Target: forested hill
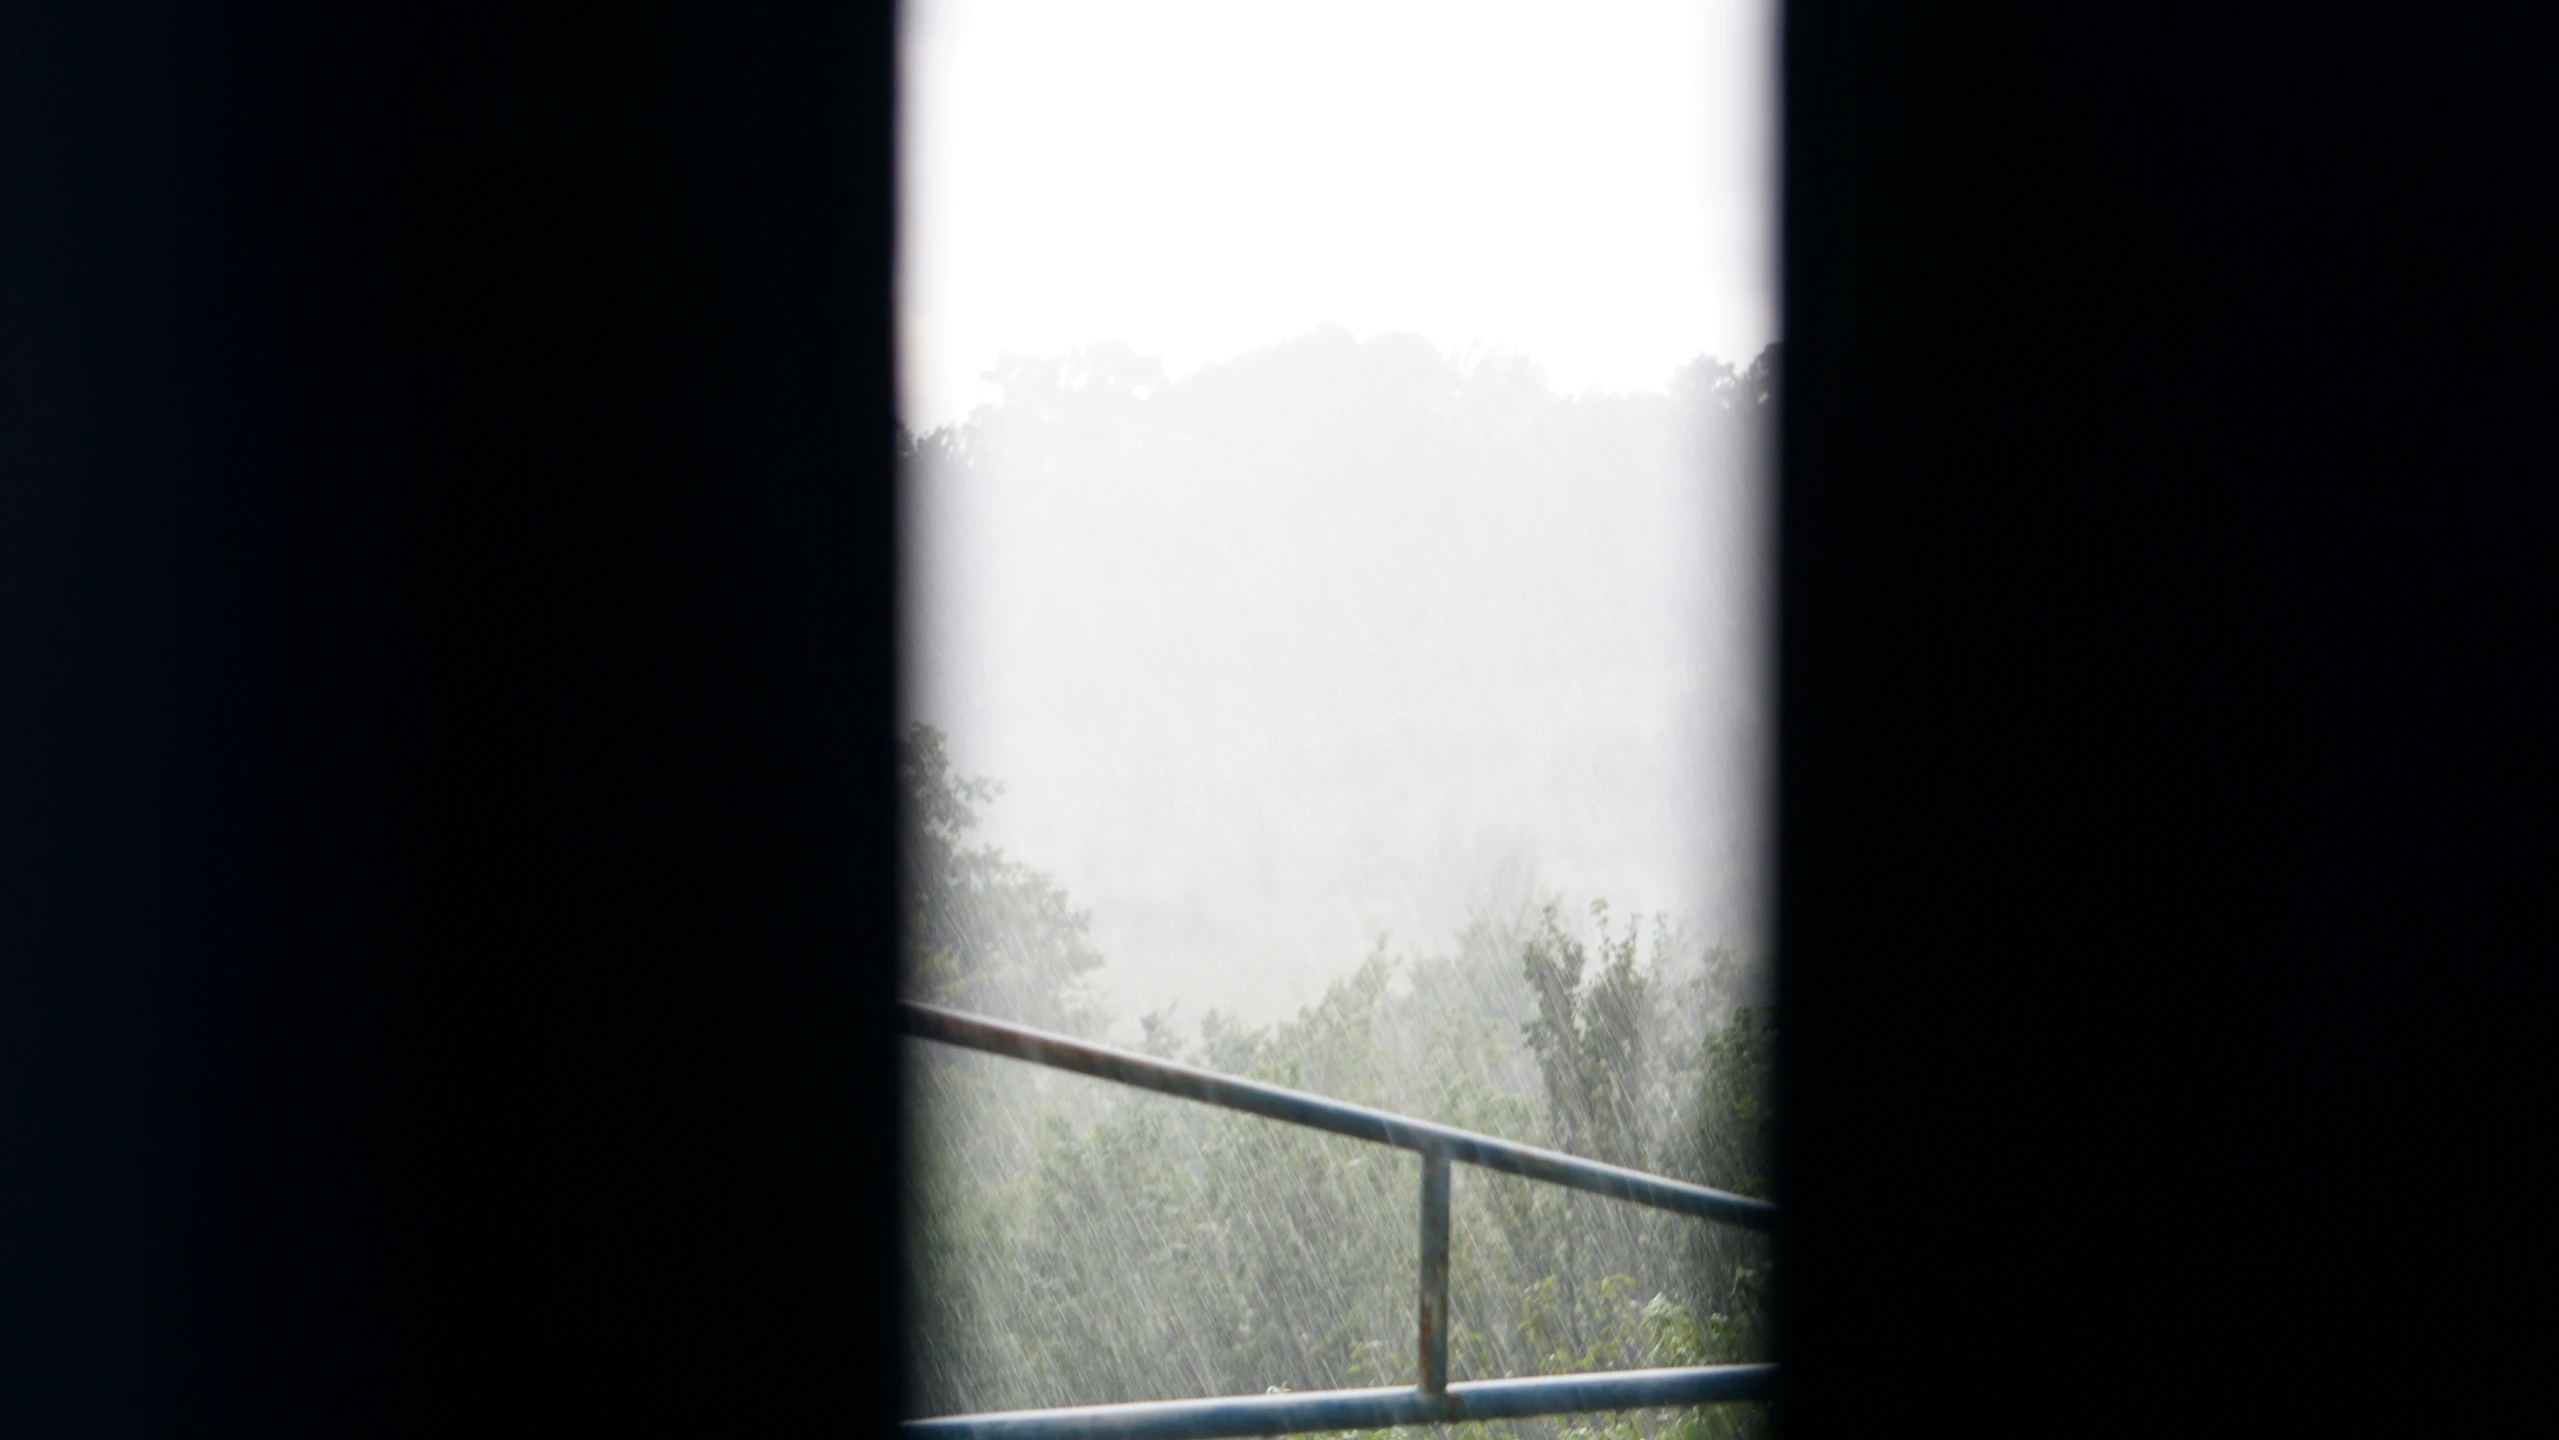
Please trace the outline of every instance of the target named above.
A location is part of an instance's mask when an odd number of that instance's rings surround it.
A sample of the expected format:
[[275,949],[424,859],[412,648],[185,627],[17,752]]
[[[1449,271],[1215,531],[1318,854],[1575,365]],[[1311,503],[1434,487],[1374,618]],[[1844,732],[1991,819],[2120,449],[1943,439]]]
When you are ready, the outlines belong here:
[[1560,395],[1520,360],[1446,355],[1419,339],[1324,330],[1175,379],[1119,346],[1002,366],[998,398],[965,423],[908,441],[912,711],[1012,788],[989,830],[1010,852],[1037,856],[1087,908],[1124,1024],[1168,996],[1273,1022],[1319,996],[1336,961],[1384,932],[1424,942],[1531,895],[1531,879],[1580,895],[1626,896],[1748,945],[1759,928],[1765,479],[1779,369],[1774,349],[1742,368],[1699,359],[1650,394]]

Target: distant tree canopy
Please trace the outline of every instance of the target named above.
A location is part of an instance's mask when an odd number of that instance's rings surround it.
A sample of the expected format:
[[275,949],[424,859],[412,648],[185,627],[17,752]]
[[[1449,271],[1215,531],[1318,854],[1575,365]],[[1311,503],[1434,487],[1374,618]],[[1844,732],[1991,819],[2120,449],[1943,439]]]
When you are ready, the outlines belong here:
[[1090,919],[1051,878],[1011,859],[991,845],[969,843],[982,807],[998,793],[992,782],[953,771],[942,734],[928,725],[915,724],[901,743],[900,766],[906,805],[905,873],[909,911],[908,992],[917,997],[1071,1034],[1095,1031],[1101,1018],[1086,996],[1087,981],[1103,960],[1090,937]]

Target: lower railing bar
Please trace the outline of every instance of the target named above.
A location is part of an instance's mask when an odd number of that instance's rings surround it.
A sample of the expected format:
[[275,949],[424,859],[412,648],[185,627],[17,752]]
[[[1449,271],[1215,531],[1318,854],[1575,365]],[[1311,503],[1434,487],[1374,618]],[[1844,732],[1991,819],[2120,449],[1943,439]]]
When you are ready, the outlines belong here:
[[913,1035],[1427,1154],[1436,1152],[1465,1163],[1658,1208],[1765,1231],[1776,1229],[1777,1206],[1764,1201],[1512,1142],[989,1019],[904,1001],[900,1006],[906,1030]]
[[1208,1440],[1212,1437],[1259,1436],[1710,1404],[1774,1399],[1776,1365],[1749,1364],[1614,1372],[1458,1383],[1433,1396],[1415,1388],[1342,1390],[1020,1411],[910,1421],[900,1428],[907,1440]]

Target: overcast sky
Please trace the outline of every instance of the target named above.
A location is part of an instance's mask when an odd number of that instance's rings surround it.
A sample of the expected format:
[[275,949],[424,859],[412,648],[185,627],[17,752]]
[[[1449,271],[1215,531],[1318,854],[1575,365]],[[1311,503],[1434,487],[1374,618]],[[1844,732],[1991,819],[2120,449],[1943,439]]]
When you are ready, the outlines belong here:
[[979,378],[1003,351],[1048,355],[1111,340],[1164,359],[1173,375],[1333,323],[1359,334],[1414,332],[1455,351],[1476,344],[1532,356],[1561,388],[1660,389],[1671,367],[1703,351],[1744,360],[1774,336],[1769,13],[1764,0],[1580,0],[1523,5],[1489,0],[908,0],[906,25],[902,303],[908,423],[920,431],[955,419],[992,394]]
[[[1548,419],[1549,447],[1478,465],[1382,411],[1335,434],[1235,450],[1229,469],[999,473],[919,507],[913,706],[950,735],[957,765],[1004,782],[988,834],[1092,909],[1121,1031],[1167,1000],[1273,1018],[1355,965],[1383,929],[1408,951],[1443,951],[1465,910],[1524,883],[1676,915],[1709,935],[1742,924],[1756,790],[1733,770],[1755,762],[1756,497],[1682,459],[1650,411]],[[1745,363],[1775,336],[1768,16],[1763,2],[1569,4],[910,0],[907,19],[901,296],[907,422],[923,432],[998,398],[982,377],[1004,353],[1050,358],[1117,341],[1180,381],[1206,367],[1226,376],[1167,413],[1279,415],[1307,385],[1388,397],[1455,385],[1471,355],[1524,356],[1560,391],[1662,392],[1673,368],[1702,354]]]

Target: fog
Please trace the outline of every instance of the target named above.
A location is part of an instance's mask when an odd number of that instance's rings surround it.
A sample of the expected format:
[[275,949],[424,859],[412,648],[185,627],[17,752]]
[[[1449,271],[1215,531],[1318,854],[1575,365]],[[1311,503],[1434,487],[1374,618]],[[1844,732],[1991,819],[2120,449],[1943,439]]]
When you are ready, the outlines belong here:
[[1759,752],[1757,523],[1747,433],[1701,395],[1559,399],[1519,362],[1454,363],[1421,339],[1329,330],[1213,366],[1176,385],[1123,349],[1010,369],[1005,399],[960,435],[968,461],[926,464],[915,486],[915,714],[948,734],[955,763],[1005,785],[987,814],[987,837],[1058,879],[1093,916],[1112,1010],[1124,1019],[1174,1001],[1263,1019],[1306,1002],[1384,937],[1411,951],[1443,948],[1472,910],[1511,909],[1545,891],[1672,915],[1708,937],[1754,935]]
[[[908,9],[900,267],[908,689],[909,995],[1742,1194],[1767,1195],[1775,1020],[1762,987],[1768,453],[1780,386],[1768,241],[1765,7],[1755,4],[938,2]],[[912,1414],[1420,1383],[1411,1155],[917,1040],[908,1045]],[[1448,1373],[1451,1381],[1765,1360],[1775,1259],[1765,1237],[1461,1166],[1449,1189]],[[1730,1404],[1653,1417],[1663,1434],[1762,1440],[1765,1408]],[[1490,1426],[1500,1436],[1585,1434],[1554,1418]]]
[[910,477],[909,713],[944,732],[955,768],[999,782],[981,833],[1090,911],[1101,1001],[1119,1038],[1168,1005],[1188,1023],[1214,1008],[1261,1023],[1308,1004],[1376,948],[1443,954],[1468,918],[1552,896],[1669,916],[1697,940],[1759,947],[1763,842],[1765,419],[1754,391],[1700,358],[1745,367],[1775,335],[1767,239],[1766,13],[1760,6],[1052,5],[909,5],[901,306],[906,416],[924,444]]

